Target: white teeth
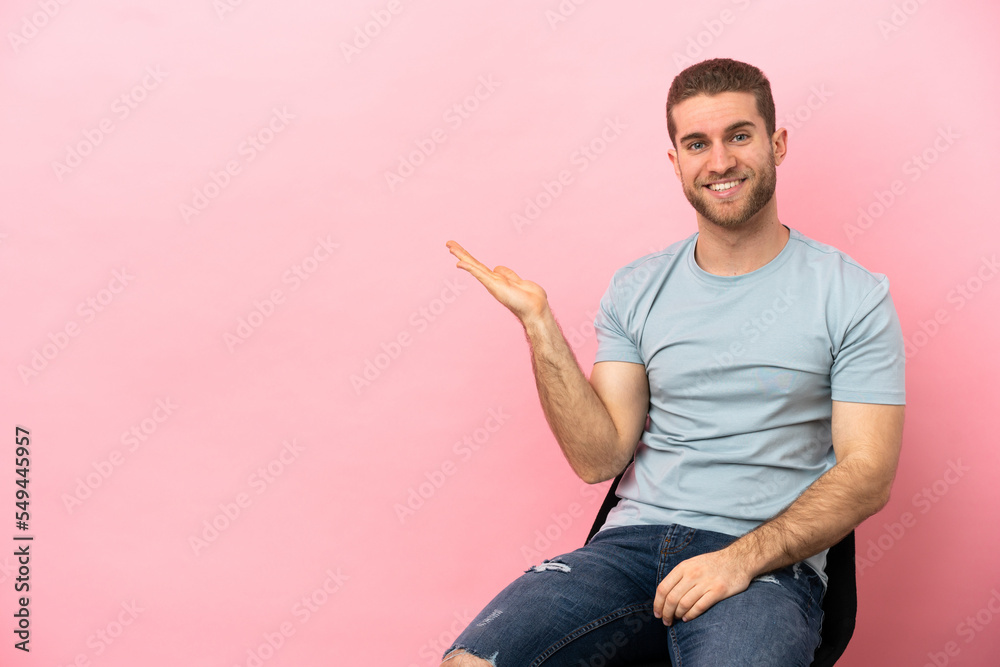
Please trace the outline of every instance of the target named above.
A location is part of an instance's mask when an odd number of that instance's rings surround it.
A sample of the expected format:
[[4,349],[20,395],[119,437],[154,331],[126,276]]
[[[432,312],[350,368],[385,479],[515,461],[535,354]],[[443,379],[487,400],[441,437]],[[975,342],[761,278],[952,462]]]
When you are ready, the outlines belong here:
[[738,185],[740,181],[737,180],[729,182],[717,184],[712,184],[707,187],[715,191],[720,191],[727,190]]

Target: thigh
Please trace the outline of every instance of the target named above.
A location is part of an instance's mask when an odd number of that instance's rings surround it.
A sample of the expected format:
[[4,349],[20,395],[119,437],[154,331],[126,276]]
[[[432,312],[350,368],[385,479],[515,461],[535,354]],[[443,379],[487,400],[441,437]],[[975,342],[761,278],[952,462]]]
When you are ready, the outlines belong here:
[[584,547],[534,566],[509,585],[481,611],[444,655],[461,648],[500,667],[522,667],[543,665],[606,666],[621,664],[658,654],[665,655],[669,647],[669,636],[666,628],[651,614],[657,568],[667,526],[628,526],[603,530]]
[[742,666],[809,667],[820,640],[823,586],[818,574],[806,564],[798,563],[755,578],[744,592],[718,602],[701,616],[688,622],[677,621],[670,627],[671,653],[674,664],[686,667],[731,667]]

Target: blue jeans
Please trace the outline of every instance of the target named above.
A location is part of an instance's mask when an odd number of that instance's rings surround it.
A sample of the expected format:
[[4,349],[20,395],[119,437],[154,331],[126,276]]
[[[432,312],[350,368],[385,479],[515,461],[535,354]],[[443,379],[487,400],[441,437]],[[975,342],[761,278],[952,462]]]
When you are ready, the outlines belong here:
[[599,532],[586,546],[530,568],[495,597],[467,627],[443,657],[460,647],[498,667],[534,667],[538,666],[603,667],[670,658],[674,667],[739,666],[807,667],[820,640],[824,586],[818,574],[803,562],[755,578],[746,591],[718,602],[699,617],[687,622],[676,620],[670,628],[651,614],[656,587],[677,563],[699,554],[716,551],[737,539],[733,536],[676,525],[610,527]]

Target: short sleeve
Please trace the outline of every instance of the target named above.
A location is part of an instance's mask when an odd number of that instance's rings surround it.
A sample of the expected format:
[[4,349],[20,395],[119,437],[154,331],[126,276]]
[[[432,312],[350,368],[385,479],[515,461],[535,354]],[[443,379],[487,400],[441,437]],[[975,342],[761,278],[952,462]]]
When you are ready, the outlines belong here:
[[850,321],[841,345],[835,356],[831,370],[831,399],[837,401],[900,405],[905,404],[905,366],[904,343],[900,324],[889,290],[889,280],[883,276],[881,281],[867,294]]
[[621,361],[644,364],[635,339],[627,330],[620,316],[615,297],[615,278],[613,277],[609,286],[602,298],[594,323],[598,343],[598,347],[595,358],[595,362],[608,361]]

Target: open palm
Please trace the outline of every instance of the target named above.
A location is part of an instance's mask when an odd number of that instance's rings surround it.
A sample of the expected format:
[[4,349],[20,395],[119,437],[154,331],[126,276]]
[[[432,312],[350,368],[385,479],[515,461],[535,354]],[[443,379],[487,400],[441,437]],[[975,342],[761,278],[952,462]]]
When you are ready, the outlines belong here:
[[449,240],[446,244],[449,250],[458,260],[457,267],[467,271],[483,284],[490,293],[524,323],[529,320],[544,313],[547,306],[547,295],[539,285],[531,281],[521,279],[512,269],[499,265],[492,270],[477,260],[455,241]]

